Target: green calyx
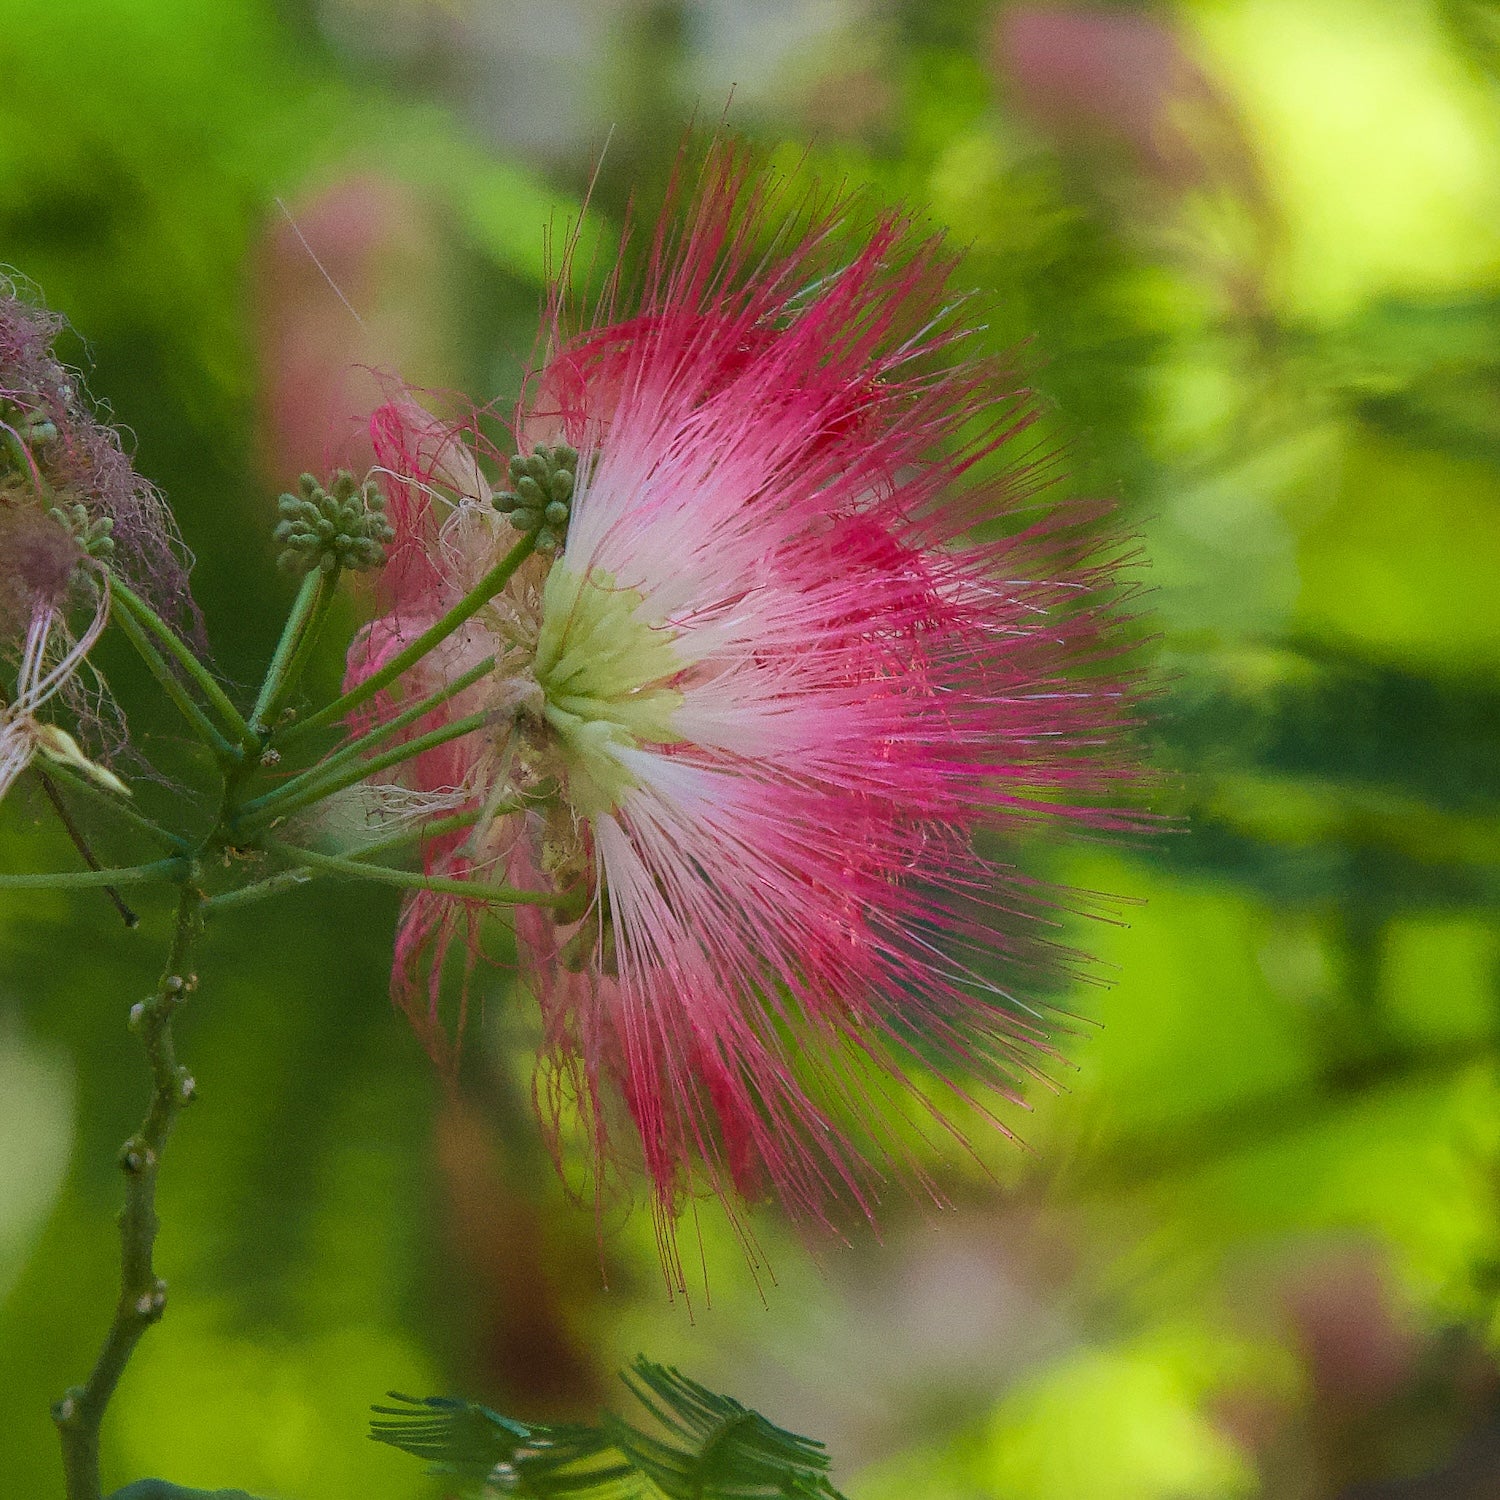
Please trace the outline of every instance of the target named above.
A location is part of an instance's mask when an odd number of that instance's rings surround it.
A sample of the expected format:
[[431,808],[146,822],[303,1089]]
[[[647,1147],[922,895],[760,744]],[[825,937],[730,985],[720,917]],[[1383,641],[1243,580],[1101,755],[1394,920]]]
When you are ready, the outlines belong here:
[[282,546],[277,565],[289,572],[302,575],[317,570],[329,573],[337,569],[368,571],[384,566],[387,546],[396,535],[385,514],[386,500],[373,480],[360,484],[348,471],[339,470],[327,490],[310,474],[300,475],[297,494],[285,493],[278,499],[280,521],[272,535]]
[[91,518],[85,506],[77,503],[71,505],[53,506],[48,511],[49,517],[60,525],[74,540],[87,556],[102,562],[111,561],[116,545],[113,538],[114,520],[108,516]]
[[577,450],[566,442],[550,446],[540,445],[528,456],[517,455],[510,460],[509,471],[513,488],[495,494],[494,505],[523,534],[535,533],[537,550],[545,553],[558,551],[564,543],[571,512],[579,456]]

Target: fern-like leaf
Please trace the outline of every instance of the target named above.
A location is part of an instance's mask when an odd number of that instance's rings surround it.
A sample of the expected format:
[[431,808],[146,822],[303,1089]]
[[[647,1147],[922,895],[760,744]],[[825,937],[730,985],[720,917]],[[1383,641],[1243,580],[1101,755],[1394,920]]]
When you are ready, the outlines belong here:
[[603,1426],[613,1444],[670,1500],[754,1500],[777,1496],[838,1499],[827,1473],[829,1462],[823,1444],[783,1429],[731,1397],[716,1394],[677,1371],[639,1357],[621,1378],[655,1419],[679,1444],[654,1437],[610,1416]]
[[525,1425],[473,1403],[442,1397],[414,1398],[391,1393],[400,1406],[376,1408],[370,1436],[426,1460],[433,1472],[458,1478],[470,1491],[526,1496],[531,1500],[817,1500],[843,1500],[828,1478],[828,1459],[822,1444],[783,1429],[732,1398],[714,1393],[671,1368],[638,1358],[622,1378],[660,1430],[651,1433],[609,1414],[598,1427]]
[[485,1407],[448,1397],[416,1398],[392,1391],[388,1397],[400,1406],[374,1406],[370,1437],[426,1460],[434,1473],[453,1475],[473,1483],[484,1483],[495,1470],[513,1462],[516,1453],[533,1437],[530,1429]]

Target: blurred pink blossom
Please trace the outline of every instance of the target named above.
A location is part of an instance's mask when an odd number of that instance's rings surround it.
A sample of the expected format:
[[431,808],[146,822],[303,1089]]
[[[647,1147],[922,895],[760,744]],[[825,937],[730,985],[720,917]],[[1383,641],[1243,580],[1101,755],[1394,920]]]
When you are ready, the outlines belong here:
[[323,474],[338,465],[362,472],[372,462],[367,419],[386,396],[378,372],[398,369],[442,375],[443,363],[436,350],[443,322],[438,301],[440,249],[431,225],[433,217],[413,190],[382,175],[350,175],[290,204],[269,223],[259,252],[255,283],[258,345],[263,376],[261,437],[262,467],[274,483],[306,470]]
[[1018,109],[1062,145],[1084,146],[1115,142],[1127,149],[1138,168],[1179,191],[1217,179],[1256,200],[1262,195],[1259,171],[1232,101],[1186,50],[1174,25],[1158,13],[1061,4],[1022,4],[1002,9],[995,28],[995,56],[1001,77]]

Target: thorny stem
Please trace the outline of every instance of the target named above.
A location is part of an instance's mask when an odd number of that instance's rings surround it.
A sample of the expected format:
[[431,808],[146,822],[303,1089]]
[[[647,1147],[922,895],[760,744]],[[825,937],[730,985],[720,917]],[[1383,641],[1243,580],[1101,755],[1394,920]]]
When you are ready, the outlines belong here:
[[177,1062],[172,1032],[172,1018],[197,983],[188,969],[190,949],[201,924],[202,895],[189,868],[182,883],[173,936],[163,976],[155,992],[131,1010],[130,1025],[140,1035],[152,1076],[152,1094],[142,1126],[121,1148],[119,1160],[126,1177],[126,1199],[120,1215],[121,1283],[115,1314],[88,1381],[67,1391],[52,1409],[61,1439],[67,1500],[101,1500],[100,1431],[103,1416],[130,1357],[147,1328],[162,1316],[167,1288],[154,1271],[153,1250],[158,1228],[154,1194],[160,1158],[178,1111],[195,1096],[195,1081]]
[[250,718],[251,732],[263,736],[270,728],[283,702],[294,687],[332,596],[337,574],[314,570],[305,576],[285,623]]
[[522,536],[501,561],[467,594],[436,622],[382,667],[341,697],[285,732],[279,739],[283,745],[310,731],[338,721],[382,691],[482,609],[505,585],[536,548],[536,532],[530,532]]
[[119,617],[123,620],[126,614],[159,642],[199,689],[238,743],[247,747],[253,743],[247,723],[217,681],[184,641],[156,612],[150,605],[112,573],[110,581],[113,597],[126,607]]

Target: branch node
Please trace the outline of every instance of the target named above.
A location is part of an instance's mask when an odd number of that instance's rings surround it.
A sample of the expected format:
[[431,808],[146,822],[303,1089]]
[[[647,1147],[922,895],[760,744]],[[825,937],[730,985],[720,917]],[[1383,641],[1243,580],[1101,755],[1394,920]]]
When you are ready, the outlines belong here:
[[166,1283],[158,1277],[151,1288],[141,1293],[134,1303],[134,1309],[138,1317],[144,1322],[153,1323],[160,1320],[165,1308],[167,1293]]
[[127,1175],[137,1176],[156,1164],[156,1154],[139,1136],[133,1136],[123,1144],[118,1155],[118,1162],[121,1168]]

